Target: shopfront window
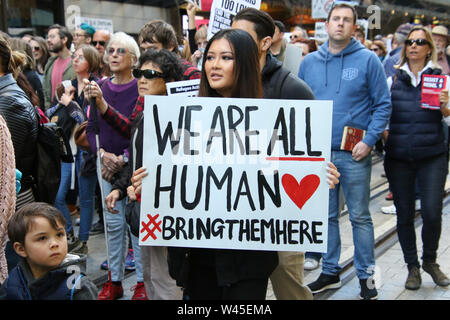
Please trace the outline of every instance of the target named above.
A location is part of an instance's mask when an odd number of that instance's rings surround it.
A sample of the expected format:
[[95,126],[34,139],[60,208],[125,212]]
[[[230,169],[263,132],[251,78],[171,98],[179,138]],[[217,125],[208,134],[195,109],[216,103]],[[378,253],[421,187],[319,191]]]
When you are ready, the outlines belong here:
[[3,18],[7,25],[7,32],[13,36],[21,36],[26,33],[43,36],[45,34],[47,27],[57,22],[60,20],[59,13],[63,11],[63,1],[42,0],[36,1],[38,0],[2,0],[6,2],[6,12],[0,14],[7,14]]

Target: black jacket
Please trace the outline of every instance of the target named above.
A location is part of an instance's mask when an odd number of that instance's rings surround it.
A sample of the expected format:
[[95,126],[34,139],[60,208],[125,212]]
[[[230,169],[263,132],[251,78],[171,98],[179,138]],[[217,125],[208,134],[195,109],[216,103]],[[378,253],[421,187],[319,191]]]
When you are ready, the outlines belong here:
[[269,53],[266,56],[266,64],[262,71],[263,98],[267,99],[288,99],[311,100],[315,99],[314,95],[310,87],[301,79],[296,75],[293,74],[286,69],[282,67],[282,63]]
[[[11,73],[4,76],[0,77],[0,113],[5,120],[10,131],[15,152],[16,168],[21,171],[24,177],[31,175],[33,170],[34,164],[37,154],[36,143],[39,123],[37,111],[23,91],[19,88]],[[23,184],[21,192],[27,190],[30,186]]]

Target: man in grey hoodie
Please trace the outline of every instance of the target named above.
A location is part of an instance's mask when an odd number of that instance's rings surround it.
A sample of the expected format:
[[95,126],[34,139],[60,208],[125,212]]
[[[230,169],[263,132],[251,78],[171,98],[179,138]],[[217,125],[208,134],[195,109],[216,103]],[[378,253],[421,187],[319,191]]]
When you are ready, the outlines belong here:
[[[351,36],[356,28],[357,13],[352,6],[343,3],[336,5],[331,9],[326,23],[329,40],[322,45],[318,51],[306,56],[300,67],[299,76],[312,88],[317,100],[333,100],[332,150],[331,159],[341,174],[340,182],[335,189],[330,190],[329,207],[328,240],[327,252],[323,256],[322,273],[316,281],[308,285],[314,294],[329,289],[341,287],[339,275],[341,268],[338,263],[341,249],[338,215],[338,200],[339,190],[342,186],[349,212],[355,249],[354,261],[361,287],[360,299],[377,299],[377,291],[373,283],[373,274],[375,269],[374,244],[374,230],[369,208],[371,165],[371,150],[385,128],[391,114],[390,97],[383,68],[378,58]],[[340,148],[345,127],[365,130],[365,136],[347,151]]]

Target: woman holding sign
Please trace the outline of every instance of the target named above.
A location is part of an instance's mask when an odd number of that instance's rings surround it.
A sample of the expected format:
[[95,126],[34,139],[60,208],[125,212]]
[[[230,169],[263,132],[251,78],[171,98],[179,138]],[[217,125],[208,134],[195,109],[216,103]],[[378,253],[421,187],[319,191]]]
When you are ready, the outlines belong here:
[[[190,299],[265,299],[268,281],[269,277],[278,264],[278,255],[276,251],[237,250],[183,248],[175,248],[169,247],[169,269],[171,276],[177,280],[177,284],[185,288]],[[215,34],[208,44],[205,51],[199,95],[205,97],[248,98],[262,98],[262,89],[258,50],[253,39],[247,32],[240,30],[224,30]],[[131,179],[137,193],[139,194],[143,177],[147,175],[144,167],[136,171]],[[337,183],[338,173],[334,171],[330,185]]]
[[[183,286],[190,299],[265,299],[268,281],[270,275],[278,264],[277,252],[271,251],[260,251],[183,248],[169,248],[169,269],[179,285]],[[214,35],[205,49],[199,96],[210,97],[245,98],[263,98],[258,51],[256,45],[251,37],[247,32],[239,30],[222,30]]]
[[[442,204],[444,193],[444,187],[448,170],[447,146],[442,123],[443,118],[450,124],[450,114],[447,76],[440,76],[441,71],[436,61],[436,50],[430,31],[423,27],[415,27],[410,32],[401,53],[401,61],[394,76],[388,79],[388,84],[391,88],[392,111],[386,144],[385,170],[393,193],[397,214],[397,230],[405,261],[408,266],[409,273],[405,285],[407,289],[414,290],[419,289],[421,283],[420,266],[417,253],[414,221],[415,213],[415,182],[417,178],[421,203],[421,212],[423,221],[422,234],[423,247],[422,266],[425,271],[430,274],[437,285],[444,286],[450,285],[450,281],[440,269],[436,261],[437,251],[441,229]],[[432,107],[433,92],[436,101]]]

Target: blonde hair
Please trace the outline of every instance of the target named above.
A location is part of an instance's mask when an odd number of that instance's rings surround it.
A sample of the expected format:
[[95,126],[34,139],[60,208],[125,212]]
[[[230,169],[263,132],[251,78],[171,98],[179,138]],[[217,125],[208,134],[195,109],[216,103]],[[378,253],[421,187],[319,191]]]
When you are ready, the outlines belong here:
[[206,25],[203,25],[197,30],[194,37],[195,41],[196,42],[197,42],[201,39],[206,39],[207,37],[207,29]]
[[[430,30],[422,26],[417,26],[413,28],[412,28],[408,34],[405,41],[409,38],[410,34],[416,31],[422,31],[425,33],[425,37],[428,42],[431,52],[425,59],[425,61],[424,65],[427,65],[429,61],[433,61],[432,62],[435,66],[436,67],[440,68],[437,62],[437,51]],[[397,70],[398,69],[409,61],[406,55],[406,44],[405,44],[402,49],[401,54],[401,59],[399,64],[395,66],[394,66]]]

